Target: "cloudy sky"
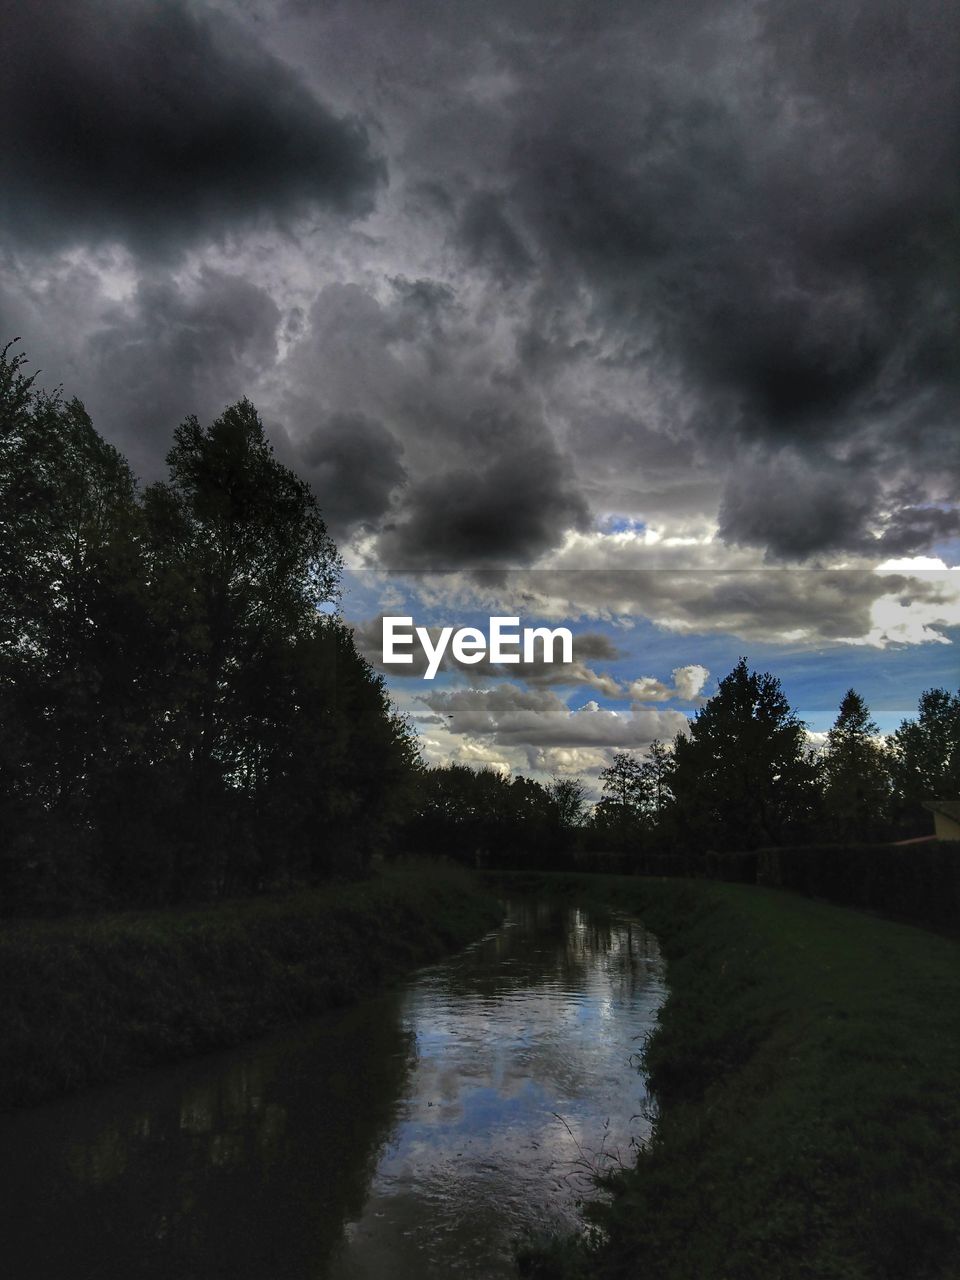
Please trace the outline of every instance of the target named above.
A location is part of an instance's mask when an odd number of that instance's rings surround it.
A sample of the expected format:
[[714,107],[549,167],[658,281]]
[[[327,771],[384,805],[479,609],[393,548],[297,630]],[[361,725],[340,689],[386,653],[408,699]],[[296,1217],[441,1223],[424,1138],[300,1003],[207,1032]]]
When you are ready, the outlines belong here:
[[311,482],[351,569],[344,608],[375,661],[381,613],[413,613],[425,626],[482,621],[490,611],[567,622],[576,633],[575,661],[563,670],[446,669],[432,684],[391,675],[397,703],[418,719],[427,755],[536,771],[597,770],[612,750],[673,736],[741,654],[775,673],[815,732],[829,727],[846,687],[860,688],[885,729],[912,711],[923,687],[960,684],[960,318],[960,21],[942,0],[725,2],[658,0],[274,0],[47,0],[39,7],[1,0],[0,105],[8,129],[0,156],[0,335],[21,340],[42,381],[81,396],[102,434],[122,448],[145,481],[160,476],[173,427],[189,412],[208,419],[243,394],[258,404],[280,457]]

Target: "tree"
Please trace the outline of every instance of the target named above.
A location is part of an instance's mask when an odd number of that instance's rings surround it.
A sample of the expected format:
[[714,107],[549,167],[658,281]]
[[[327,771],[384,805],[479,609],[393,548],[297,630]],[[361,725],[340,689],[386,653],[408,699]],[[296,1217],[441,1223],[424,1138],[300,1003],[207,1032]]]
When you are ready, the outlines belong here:
[[243,671],[248,679],[277,645],[291,644],[311,630],[319,608],[336,600],[341,564],[309,487],[274,457],[257,412],[250,402],[242,399],[204,430],[193,416],[178,427],[167,460],[171,475],[170,484],[154,486],[147,494],[147,506],[156,536],[156,567],[161,571],[174,560],[193,608],[189,621],[197,654],[199,753],[209,758],[225,750],[237,674]]
[[640,837],[649,806],[649,780],[645,774],[641,761],[628,751],[616,751],[609,766],[600,771],[599,776],[604,793],[594,810],[591,826],[617,848],[634,845]]
[[357,651],[350,630],[337,618],[322,619],[287,652],[284,676],[291,688],[286,720],[268,733],[259,729],[259,784],[251,799],[256,835],[255,886],[318,879],[332,874],[355,875],[364,871],[375,853],[384,851],[412,803],[419,761],[415,736],[409,724],[392,709],[383,680]]
[[897,800],[904,822],[911,829],[925,829],[927,822],[920,807],[922,801],[932,799],[951,799],[960,795],[960,689],[955,695],[942,688],[925,690],[919,699],[918,720],[904,720],[891,738],[892,771]]
[[662,819],[672,797],[671,782],[674,765],[673,757],[669,749],[658,739],[654,739],[650,746],[647,758],[642,761],[640,767],[641,785],[645,805],[656,824]]
[[96,433],[81,403],[37,390],[23,371],[24,356],[9,356],[9,346],[0,355],[0,714],[4,727],[0,742],[0,826],[6,827],[5,853],[20,869],[29,864],[47,900],[65,902],[83,892],[98,853],[92,813],[98,790],[137,745],[140,730],[134,672],[144,613],[140,589],[139,515],[133,478],[122,456]]
[[555,811],[557,824],[563,832],[580,826],[583,821],[586,796],[584,784],[579,778],[563,777],[554,777],[546,789],[548,798]]
[[414,734],[390,705],[382,678],[363,660],[339,617],[323,617],[322,607],[336,602],[340,562],[309,487],[275,460],[255,408],[244,399],[206,428],[190,417],[175,432],[168,481],[139,492],[124,458],[96,433],[80,402],[39,391],[9,348],[0,353],[0,901],[5,911],[166,902],[243,891],[336,873],[357,874],[386,843],[403,814],[418,765]]
[[839,842],[877,839],[884,833],[889,817],[890,786],[887,754],[878,740],[879,732],[862,697],[855,690],[849,689],[841,702],[837,719],[829,733],[822,759],[824,787],[824,809],[828,838]]
[[642,807],[644,793],[643,778],[640,761],[627,751],[615,751],[610,765],[601,770],[599,776],[605,796],[619,811],[623,818],[638,814]]
[[308,485],[276,460],[254,405],[242,399],[204,429],[193,416],[176,429],[168,459],[170,482],[150,487],[143,498],[150,538],[148,577],[159,626],[171,634],[174,660],[167,671],[165,731],[187,773],[185,800],[195,812],[193,835],[180,850],[176,895],[227,883],[232,878],[210,862],[211,851],[232,847],[234,863],[246,862],[248,876],[258,859],[236,832],[236,816],[246,803],[259,809],[271,784],[269,743],[283,736],[297,702],[298,680],[290,668],[291,655],[317,628],[319,607],[335,600],[341,563]]
[[475,769],[458,762],[422,770],[418,783],[414,811],[404,830],[404,846],[412,850],[459,859],[473,865],[478,859],[496,865],[554,865],[563,852],[562,832],[558,832],[557,811],[548,790],[535,780],[518,775],[511,780],[493,768]]
[[793,713],[777,679],[769,673],[751,672],[742,657],[732,672],[721,681],[717,692],[692,720],[688,736],[681,734],[675,739],[671,784],[676,800],[676,814],[680,833],[692,845],[721,850],[750,849],[796,837],[808,822],[812,808],[816,768],[805,745],[805,727]]

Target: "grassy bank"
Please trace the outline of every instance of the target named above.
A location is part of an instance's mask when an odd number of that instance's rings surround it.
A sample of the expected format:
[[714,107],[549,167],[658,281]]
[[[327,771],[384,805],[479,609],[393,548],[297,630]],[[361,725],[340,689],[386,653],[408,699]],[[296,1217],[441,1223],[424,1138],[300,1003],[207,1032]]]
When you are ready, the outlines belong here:
[[120,1078],[144,1067],[235,1044],[288,1021],[352,1001],[407,970],[465,944],[499,921],[499,906],[477,881],[458,869],[427,863],[386,870],[363,883],[331,885],[290,896],[225,903],[214,908],[126,914],[85,921],[9,922],[0,928],[0,1108],[29,1104],[94,1083]]
[[647,1052],[647,1066],[661,1108],[653,1139],[636,1166],[615,1180],[613,1205],[596,1211],[610,1238],[597,1254],[578,1252],[566,1242],[527,1257],[527,1273],[547,1277],[645,1277],[651,1280],[800,1280],[955,1280],[960,1274],[960,945],[953,939],[772,890],[745,886],[561,877],[552,886],[578,902],[597,898],[641,914],[665,947],[671,993]]

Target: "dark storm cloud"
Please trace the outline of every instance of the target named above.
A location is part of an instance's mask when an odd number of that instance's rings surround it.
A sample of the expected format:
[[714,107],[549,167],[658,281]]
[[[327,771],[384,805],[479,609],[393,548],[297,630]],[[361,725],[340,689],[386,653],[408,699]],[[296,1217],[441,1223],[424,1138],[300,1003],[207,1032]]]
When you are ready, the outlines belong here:
[[509,437],[493,441],[489,456],[478,460],[473,466],[448,468],[410,486],[407,494],[405,518],[384,531],[378,548],[383,565],[389,569],[513,565],[525,563],[557,544],[559,530],[588,526],[588,511],[559,452],[547,441],[522,444],[522,426],[518,431],[521,443],[514,448]]
[[[832,548],[872,548],[880,497],[911,470],[955,502],[957,481],[943,485],[942,471],[960,475],[960,432],[944,446],[944,428],[960,412],[960,280],[956,244],[960,142],[958,27],[939,5],[847,4],[827,8],[785,4],[767,7],[761,27],[739,6],[707,28],[687,9],[621,9],[614,42],[602,18],[582,38],[536,60],[515,95],[516,128],[497,216],[509,220],[542,267],[526,353],[531,366],[541,368],[551,347],[569,362],[584,318],[564,311],[563,299],[579,287],[591,299],[587,340],[596,356],[670,370],[700,402],[693,438],[724,470],[738,454],[762,446],[784,504],[733,466],[723,505],[723,530],[731,538],[798,560]],[[922,545],[923,521],[913,517],[906,535],[889,528],[889,544]],[[930,536],[951,522],[937,517],[925,522]],[[800,484],[789,495],[789,472],[796,465]],[[511,249],[500,249],[504,273],[511,269]],[[497,252],[498,238],[488,233],[484,249]],[[940,412],[930,421],[932,396]]]
[[[385,428],[384,447],[371,438],[368,448],[357,448],[336,476],[343,487],[344,521],[348,496],[356,492],[368,519],[383,516],[375,542],[376,563],[387,570],[522,565],[561,542],[567,529],[586,527],[590,517],[574,471],[545,422],[541,406],[502,360],[490,322],[476,317],[452,289],[428,278],[389,277],[390,292],[380,297],[356,285],[326,287],[314,300],[302,338],[292,349],[282,371],[283,400],[275,416],[286,424],[294,450],[315,432],[316,404],[323,403],[328,413],[371,419]],[[329,507],[324,488],[317,487],[322,506]],[[402,448],[402,472],[396,461]]]
[[[7,6],[1,97],[12,126],[3,155],[8,232],[25,244],[77,243],[85,270],[93,243],[120,237],[139,251],[209,246],[232,228],[230,271],[257,280],[258,298],[237,299],[237,333],[210,339],[210,373],[203,373],[173,335],[192,326],[198,291],[141,282],[130,318],[122,305],[95,349],[106,401],[116,375],[122,417],[160,422],[247,390],[288,433],[291,454],[341,531],[363,530],[371,564],[423,567],[523,564],[549,552],[574,569],[591,563],[583,531],[594,517],[623,516],[679,547],[687,567],[916,554],[954,535],[960,491],[960,181],[960,23],[938,0],[735,3],[524,0],[246,4],[52,4]],[[307,243],[258,230],[284,225],[310,204],[344,214]],[[66,286],[62,263],[48,272],[36,253],[35,315]],[[368,120],[390,162],[390,187],[357,119]],[[743,607],[777,612],[782,593],[755,592]],[[376,216],[362,230],[346,224],[377,195]],[[636,565],[651,563],[653,539],[627,548]],[[727,616],[720,596],[703,593],[705,617]],[[146,316],[149,289],[159,290],[157,326]],[[717,518],[726,547],[705,546]],[[82,343],[69,352],[84,369]]]
[[[130,303],[117,304],[82,349],[88,366],[87,385],[74,388],[85,400],[97,427],[122,447],[137,472],[153,480],[172,441],[172,429],[190,413],[206,421],[246,394],[258,371],[275,359],[280,311],[267,293],[243,278],[203,267],[196,278],[178,285],[167,277],[141,280]],[[109,388],[109,396],[101,401],[103,387]]]
[[380,422],[357,413],[333,413],[322,424],[293,444],[286,435],[274,441],[280,457],[306,479],[321,498],[323,517],[331,533],[337,540],[349,536],[357,527],[375,521],[389,509],[393,491],[405,481],[406,472],[401,460],[403,447]]
[[953,509],[942,509],[935,507],[903,507],[893,513],[887,522],[880,540],[881,551],[890,556],[910,555],[925,549],[939,541],[953,538],[960,534],[960,511]]
[[477,192],[470,197],[463,210],[458,229],[459,241],[471,263],[491,268],[502,281],[512,283],[522,280],[530,274],[534,263],[530,254],[504,212],[503,198],[489,192]]
[[801,559],[820,551],[853,547],[864,549],[864,529],[875,514],[879,488],[869,471],[860,472],[859,483],[851,485],[851,476],[838,466],[810,465],[802,455],[786,457],[781,453],[769,459],[740,467],[728,483],[720,514],[720,535],[730,542],[769,548],[774,554]]
[[960,532],[960,511],[929,506],[900,505],[881,518],[878,508],[882,496],[876,477],[865,468],[811,465],[802,458],[784,458],[782,454],[763,463],[743,465],[729,482],[720,514],[720,534],[731,543],[767,547],[769,559],[803,559],[822,551],[847,550],[884,557],[912,555]]
[[[566,129],[524,152],[521,195],[556,263],[577,264],[597,291],[601,319],[614,328],[650,327],[666,353],[676,354],[718,411],[713,426],[724,434],[777,439],[828,435],[853,407],[858,395],[880,390],[879,373],[899,349],[910,352],[903,321],[916,322],[926,331],[923,306],[942,287],[939,245],[924,245],[923,211],[902,249],[915,260],[905,272],[881,243],[872,255],[860,243],[844,244],[854,229],[831,226],[832,209],[822,206],[813,172],[806,188],[788,178],[788,153],[779,157],[765,176],[744,170],[749,143],[720,105],[677,103],[659,108],[665,115],[659,127],[673,138],[672,145],[638,140],[639,158],[613,154],[598,126],[594,149],[570,143]],[[862,217],[870,224],[877,217],[866,189]],[[812,167],[801,149],[793,161]],[[785,136],[780,143],[786,153],[794,139]],[[953,194],[945,180],[943,199]]]
[[217,12],[173,0],[159,5],[140,0],[48,0],[33,6],[4,0],[0,112],[7,126],[0,158],[0,206],[5,234],[21,245],[43,246],[118,239],[144,252],[162,251],[258,222],[281,223],[318,206],[351,216],[368,212],[384,169],[371,152],[367,133],[356,120],[338,118],[322,105],[287,66],[266,52],[252,37]]
[[[564,441],[581,468],[580,489],[599,510],[622,494],[635,514],[715,516],[723,484],[722,529],[731,542],[758,547],[774,559],[813,559],[832,551],[880,551],[921,542],[950,527],[950,516],[897,518],[895,497],[910,474],[922,484],[914,508],[957,500],[960,324],[955,227],[958,215],[958,26],[936,3],[844,2],[826,8],[783,2],[770,6],[510,4],[418,4],[415,18],[378,3],[354,9],[378,67],[378,89],[403,120],[402,179],[424,217],[444,220],[464,273],[517,291],[502,307],[528,308],[516,345],[518,384],[551,388],[574,367],[590,387],[602,387],[604,371],[634,372],[651,386],[608,406],[607,419],[623,422],[615,435],[603,430],[604,410],[588,413],[562,389],[553,405],[570,426]],[[781,503],[742,475],[745,468],[789,499]],[[343,9],[317,26],[336,34]],[[665,405],[667,389],[682,391],[683,404]]]

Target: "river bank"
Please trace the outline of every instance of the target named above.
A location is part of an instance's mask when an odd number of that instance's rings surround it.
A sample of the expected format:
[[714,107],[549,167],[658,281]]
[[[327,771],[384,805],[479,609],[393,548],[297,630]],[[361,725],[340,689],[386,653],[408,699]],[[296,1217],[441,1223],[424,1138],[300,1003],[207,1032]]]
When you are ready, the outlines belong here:
[[83,920],[6,921],[0,929],[0,1110],[32,1104],[88,1086],[118,1079],[148,1067],[237,1044],[287,1022],[348,1003],[478,937],[498,922],[502,908],[477,880],[458,868],[425,863],[385,869],[362,883],[332,884],[290,895],[231,902],[196,909],[130,913]]
[[641,1272],[652,1280],[800,1280],[953,1280],[960,1271],[960,950],[956,940],[782,892],[745,886],[577,876],[500,876],[499,887],[554,893],[578,902],[603,901],[640,916],[658,937],[667,958],[669,996],[644,1058],[659,1111],[651,1141],[633,1166],[613,1180],[614,1202],[591,1211],[608,1236],[599,1252],[557,1241],[524,1252],[524,1273],[541,1277],[627,1277]]
[[525,898],[507,902],[504,921],[475,941],[352,1005],[298,1021],[232,1049],[177,1062],[119,1082],[0,1117],[0,1185],[5,1188],[4,1262],[17,1280],[163,1280],[213,1276],[331,1280],[512,1280],[516,1240],[551,1224],[557,1232],[578,1230],[580,1201],[592,1193],[592,1171],[617,1165],[649,1134],[645,1085],[634,1064],[637,1034],[652,1028],[664,994],[659,948],[640,922],[598,910]]

